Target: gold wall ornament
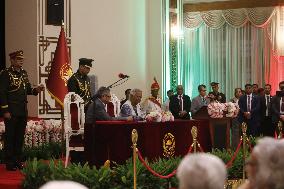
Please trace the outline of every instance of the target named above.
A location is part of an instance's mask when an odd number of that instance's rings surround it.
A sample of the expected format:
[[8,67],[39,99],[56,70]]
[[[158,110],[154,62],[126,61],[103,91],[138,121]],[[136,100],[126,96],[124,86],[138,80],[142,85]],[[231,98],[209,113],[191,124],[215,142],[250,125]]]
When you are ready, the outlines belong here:
[[63,81],[64,81],[65,85],[66,86],[67,86],[67,82],[70,77],[71,77],[73,73],[71,67],[70,69],[70,65],[66,62],[60,69],[60,76]]
[[166,157],[170,157],[174,156],[175,152],[175,138],[173,134],[169,133],[165,134],[165,135],[163,139],[163,156]]

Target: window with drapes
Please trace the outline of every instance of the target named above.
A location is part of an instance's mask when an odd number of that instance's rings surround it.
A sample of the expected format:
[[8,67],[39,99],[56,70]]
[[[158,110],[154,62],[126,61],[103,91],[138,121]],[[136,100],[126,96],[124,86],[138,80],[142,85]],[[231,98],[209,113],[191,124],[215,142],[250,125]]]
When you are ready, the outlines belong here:
[[221,10],[202,12],[192,12],[184,14],[183,62],[180,67],[182,76],[182,82],[186,91],[192,98],[198,94],[197,88],[199,84],[204,84],[210,89],[209,83],[213,81],[220,83],[220,90],[226,94],[228,100],[233,96],[234,88],[239,87],[244,88],[245,83],[258,83],[261,87],[266,83],[271,83],[274,91],[278,89],[278,82],[284,79],[284,68],[280,60],[283,53],[284,38],[283,21],[283,7],[264,7],[260,8],[225,10]]

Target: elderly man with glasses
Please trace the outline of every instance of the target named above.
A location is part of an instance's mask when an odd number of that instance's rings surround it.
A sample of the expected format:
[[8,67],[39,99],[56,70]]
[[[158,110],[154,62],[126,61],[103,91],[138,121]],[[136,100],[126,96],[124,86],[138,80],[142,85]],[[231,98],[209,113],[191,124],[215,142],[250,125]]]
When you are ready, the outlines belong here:
[[100,87],[97,92],[95,96],[93,97],[93,101],[90,105],[87,112],[86,117],[86,122],[87,124],[91,124],[95,122],[93,121],[101,121],[99,120],[106,121],[119,120],[132,121],[133,119],[133,117],[132,116],[122,117],[112,117],[107,113],[106,108],[107,103],[110,102],[111,98],[110,89],[106,87]]
[[191,107],[191,111],[192,115],[193,115],[204,106],[207,106],[208,105],[210,101],[209,98],[206,97],[206,86],[203,84],[198,86],[199,95],[195,97],[192,101]]

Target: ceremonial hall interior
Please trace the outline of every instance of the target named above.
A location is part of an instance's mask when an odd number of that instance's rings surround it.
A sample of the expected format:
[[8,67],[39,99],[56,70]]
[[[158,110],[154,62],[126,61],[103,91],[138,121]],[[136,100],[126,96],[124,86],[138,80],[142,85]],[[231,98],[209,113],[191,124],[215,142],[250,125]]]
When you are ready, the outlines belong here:
[[284,0],[79,0],[1,0],[0,5],[0,181],[0,189],[131,189],[284,189],[284,63]]

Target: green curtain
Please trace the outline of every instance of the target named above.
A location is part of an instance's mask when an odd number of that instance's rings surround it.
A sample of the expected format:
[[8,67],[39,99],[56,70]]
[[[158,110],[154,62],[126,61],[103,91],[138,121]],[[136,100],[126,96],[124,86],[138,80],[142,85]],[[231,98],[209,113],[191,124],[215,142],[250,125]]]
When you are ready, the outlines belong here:
[[265,28],[258,28],[248,23],[239,28],[233,27],[226,23],[222,27],[215,29],[209,27],[203,23],[201,26],[195,29],[184,28],[183,62],[180,67],[181,81],[184,86],[185,92],[187,94],[193,98],[199,94],[197,88],[199,84],[206,84],[208,93],[211,89],[210,82],[214,81],[220,83],[220,91],[226,94],[227,101],[234,96],[234,88],[239,87],[244,88],[245,83],[256,83],[263,86],[270,76],[270,72],[269,70],[272,57],[271,56],[272,52],[270,40],[268,40],[267,33]]

